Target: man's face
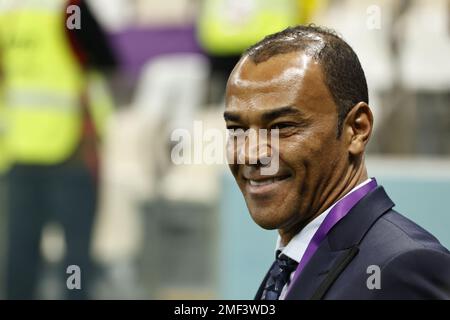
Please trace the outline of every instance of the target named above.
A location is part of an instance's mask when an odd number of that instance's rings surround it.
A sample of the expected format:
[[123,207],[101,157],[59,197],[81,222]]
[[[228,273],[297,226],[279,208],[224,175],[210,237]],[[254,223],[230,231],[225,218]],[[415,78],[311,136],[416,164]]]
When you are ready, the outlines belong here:
[[[261,172],[262,164],[249,164],[249,144],[247,139],[243,146],[234,146],[234,155],[244,153],[246,164],[230,163],[230,168],[242,192],[251,215],[257,224],[266,229],[280,229],[280,232],[297,232],[318,213],[326,207],[331,189],[332,182],[344,172],[348,161],[348,153],[342,140],[337,138],[337,108],[325,83],[320,65],[301,51],[277,55],[256,65],[249,57],[243,57],[231,75],[227,85],[225,118],[228,129],[268,129],[269,135],[267,142],[267,153],[271,155],[278,154],[279,170],[271,175],[265,175]],[[270,129],[278,129],[279,137],[278,150],[272,150],[276,147],[270,140]]]

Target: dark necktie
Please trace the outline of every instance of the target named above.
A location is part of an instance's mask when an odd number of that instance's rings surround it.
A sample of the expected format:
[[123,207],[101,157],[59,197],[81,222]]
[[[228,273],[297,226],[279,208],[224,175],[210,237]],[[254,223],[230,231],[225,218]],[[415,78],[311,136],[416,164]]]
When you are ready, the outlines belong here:
[[264,300],[278,300],[282,291],[283,287],[287,284],[290,278],[291,273],[295,270],[298,264],[297,262],[284,255],[278,255],[270,271],[269,277],[266,283],[261,299]]

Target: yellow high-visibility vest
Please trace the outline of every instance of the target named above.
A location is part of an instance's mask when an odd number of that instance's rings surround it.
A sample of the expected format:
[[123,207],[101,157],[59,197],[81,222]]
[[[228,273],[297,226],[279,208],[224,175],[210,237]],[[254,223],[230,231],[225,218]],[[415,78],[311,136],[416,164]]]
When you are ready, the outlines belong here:
[[325,10],[328,5],[328,0],[296,0],[298,1],[299,11],[300,9],[302,23],[305,24],[313,23],[314,21],[313,19],[315,15],[323,10]]
[[7,171],[7,170],[9,166],[9,157],[5,143],[6,131],[6,116],[5,109],[2,103],[2,91],[0,86],[0,175]]
[[[0,0],[0,49],[1,53],[0,68],[3,72],[3,102],[7,115],[7,131],[5,141],[9,157],[15,162],[33,164],[54,164],[66,160],[75,150],[80,142],[82,117],[81,96],[87,85],[86,75],[71,49],[65,28],[65,0]],[[106,113],[101,111],[101,117]]]
[[293,26],[301,23],[301,19],[297,0],[209,0],[203,2],[202,11],[198,21],[198,39],[203,48],[209,53],[217,55],[237,55],[242,53],[245,49],[259,41],[265,36],[282,30],[289,26]]

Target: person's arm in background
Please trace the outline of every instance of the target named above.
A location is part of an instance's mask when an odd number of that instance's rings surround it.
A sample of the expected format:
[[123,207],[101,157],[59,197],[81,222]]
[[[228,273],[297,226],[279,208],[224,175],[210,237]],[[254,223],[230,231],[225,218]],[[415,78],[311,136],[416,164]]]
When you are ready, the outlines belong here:
[[[85,0],[68,0],[66,8],[74,5],[80,8],[79,12],[81,13],[79,29],[72,29],[66,28],[68,39],[73,51],[86,74],[86,86],[84,91],[80,97],[82,100],[84,118],[83,125],[83,136],[81,140],[81,154],[84,161],[90,169],[94,176],[97,177],[99,172],[98,142],[101,141],[106,131],[106,127],[114,108],[114,100],[112,94],[111,83],[118,65],[115,53],[108,41],[108,36],[99,23]],[[68,21],[69,16],[74,13],[70,10],[66,10],[66,17],[65,21]]]
[[[112,71],[116,68],[118,63],[114,51],[108,41],[106,32],[102,28],[96,19],[85,0],[70,0],[67,6],[75,5],[80,8],[81,16],[81,29],[67,29],[70,42],[81,64],[91,69],[95,69],[104,72]],[[68,13],[66,19],[70,16]]]

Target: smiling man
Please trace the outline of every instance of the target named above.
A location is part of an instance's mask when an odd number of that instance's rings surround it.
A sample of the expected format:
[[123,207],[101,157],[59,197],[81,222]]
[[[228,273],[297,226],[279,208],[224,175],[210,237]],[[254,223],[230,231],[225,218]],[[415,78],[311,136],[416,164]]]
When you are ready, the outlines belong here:
[[[391,208],[395,205],[374,178],[369,178],[364,160],[364,152],[372,132],[373,118],[368,102],[368,92],[365,76],[357,56],[347,43],[333,32],[316,26],[297,26],[269,36],[247,50],[234,69],[227,83],[225,119],[228,129],[245,131],[244,143],[231,143],[230,168],[243,194],[253,220],[264,229],[278,229],[279,233],[275,260],[256,294],[256,299],[450,299],[450,253],[432,235]],[[260,139],[256,144],[251,142],[249,131],[261,138],[261,129],[279,134],[275,145],[272,139]],[[278,170],[270,175],[263,171],[276,160]]]

